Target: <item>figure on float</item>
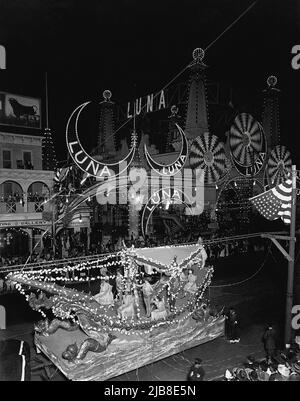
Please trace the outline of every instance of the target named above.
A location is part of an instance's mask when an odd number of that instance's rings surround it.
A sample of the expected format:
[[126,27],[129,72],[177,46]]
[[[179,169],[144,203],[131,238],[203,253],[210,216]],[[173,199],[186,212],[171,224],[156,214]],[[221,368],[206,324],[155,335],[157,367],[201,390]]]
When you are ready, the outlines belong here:
[[123,298],[123,302],[121,306],[118,308],[117,312],[118,316],[121,320],[125,320],[128,318],[134,318],[135,316],[135,299],[134,294],[133,296],[131,292],[127,292],[127,290]]
[[114,298],[112,290],[112,286],[110,285],[108,281],[108,277],[105,277],[102,281],[99,294],[95,295],[94,298],[100,305],[109,306],[113,306],[114,302]]
[[199,237],[197,243],[199,246],[200,244],[201,250],[200,255],[202,260],[200,268],[203,268],[204,267],[208,256],[203,244],[203,241],[201,237]]
[[197,277],[198,276],[194,275],[193,269],[189,269],[187,278],[187,282],[185,286],[184,287],[184,291],[190,293],[190,294],[194,294],[197,290],[197,285],[196,283]]
[[168,317],[167,316],[167,313],[165,305],[165,303],[162,297],[158,296],[156,296],[153,300],[152,302],[156,308],[151,313],[151,320],[157,320]]
[[136,284],[137,287],[141,287],[143,295],[144,303],[145,304],[146,312],[147,317],[151,318],[151,303],[154,290],[152,286],[149,281],[149,278],[145,276],[144,283],[140,285]]
[[123,303],[123,299],[124,283],[124,279],[122,275],[120,270],[118,270],[116,276],[116,281],[115,279],[116,285],[116,290],[117,294],[116,295],[117,299],[121,304]]

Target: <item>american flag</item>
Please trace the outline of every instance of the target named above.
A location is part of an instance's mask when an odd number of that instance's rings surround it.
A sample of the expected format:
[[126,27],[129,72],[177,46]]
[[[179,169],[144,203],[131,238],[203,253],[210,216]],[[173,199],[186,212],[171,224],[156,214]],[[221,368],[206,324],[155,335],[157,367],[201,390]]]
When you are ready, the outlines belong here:
[[61,189],[63,181],[66,179],[70,171],[70,167],[62,167],[64,168],[59,168],[56,170],[54,178],[53,178],[55,182],[56,183],[60,185],[60,189]]
[[290,174],[286,180],[286,181],[263,193],[249,199],[259,212],[262,215],[269,220],[273,220],[281,218],[285,224],[291,224],[292,194],[292,179]]
[[67,206],[65,203],[60,201],[57,208],[57,218],[55,222],[55,235],[58,234],[59,231],[64,228],[63,220],[66,210]]

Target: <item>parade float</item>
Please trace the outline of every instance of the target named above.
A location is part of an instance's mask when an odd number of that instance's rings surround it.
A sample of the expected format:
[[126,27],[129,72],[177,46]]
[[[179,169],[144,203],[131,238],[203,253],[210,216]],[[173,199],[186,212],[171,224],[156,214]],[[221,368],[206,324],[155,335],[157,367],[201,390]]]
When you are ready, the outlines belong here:
[[[94,380],[103,381],[141,367],[224,335],[224,316],[220,313],[213,313],[205,296],[205,292],[211,282],[213,268],[205,264],[207,256],[201,240],[198,244],[149,248],[125,248],[112,259],[110,255],[80,263],[53,269],[25,270],[8,274],[8,279],[16,283],[16,287],[26,298],[32,308],[40,312],[44,318],[35,325],[34,341],[37,349],[44,353],[61,372],[70,380],[81,381]],[[100,282],[100,292],[93,295],[65,285],[70,279],[83,283],[89,281]],[[85,278],[79,273],[89,271]],[[100,274],[90,274],[94,271]]]

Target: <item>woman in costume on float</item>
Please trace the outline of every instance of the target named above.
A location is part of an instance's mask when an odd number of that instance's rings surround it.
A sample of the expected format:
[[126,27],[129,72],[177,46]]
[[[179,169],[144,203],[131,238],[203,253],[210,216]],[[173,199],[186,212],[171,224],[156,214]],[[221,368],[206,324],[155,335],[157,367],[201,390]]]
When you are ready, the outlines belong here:
[[118,316],[121,320],[125,320],[128,318],[134,318],[135,316],[135,298],[130,291],[126,291],[124,296],[122,305],[118,308],[117,312]]
[[123,303],[123,299],[124,283],[124,279],[122,275],[120,270],[118,270],[116,275],[116,279],[115,281],[116,285],[117,299],[120,303],[121,304]]
[[144,278],[144,283],[142,284],[136,284],[136,287],[141,288],[143,295],[144,302],[146,310],[146,315],[147,317],[151,317],[151,303],[154,290],[152,286],[149,281],[149,278],[147,277]]
[[202,262],[200,268],[203,268],[204,267],[208,256],[206,251],[203,245],[203,241],[201,237],[199,237],[197,243],[197,244],[201,246],[201,253],[200,253],[202,258]]
[[196,292],[197,290],[197,283],[196,285],[197,276],[193,274],[193,270],[191,269],[189,269],[187,278],[187,282],[185,286],[184,287],[184,291],[192,294]]
[[156,309],[154,309],[151,313],[151,320],[156,320],[167,317],[167,312],[165,307],[165,303],[162,297],[158,296],[156,296],[153,300],[152,304],[153,303],[155,305]]
[[102,281],[99,294],[95,295],[94,298],[100,305],[112,306],[114,303],[114,298],[112,290],[112,286],[110,285],[108,281],[108,277],[105,277]]

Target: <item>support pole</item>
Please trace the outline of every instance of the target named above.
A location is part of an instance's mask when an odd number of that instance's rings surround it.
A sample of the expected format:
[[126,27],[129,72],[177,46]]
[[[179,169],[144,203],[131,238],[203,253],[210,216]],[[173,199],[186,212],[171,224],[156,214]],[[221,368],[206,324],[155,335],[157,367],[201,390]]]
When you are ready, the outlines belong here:
[[289,348],[291,343],[292,337],[292,332],[291,321],[292,317],[293,297],[294,275],[295,244],[295,240],[296,212],[296,201],[297,193],[296,184],[297,174],[296,167],[294,164],[292,167],[292,200],[290,232],[289,249],[289,255],[291,259],[288,263],[287,293],[286,294],[286,306],[285,329],[285,342],[286,348]]
[[270,237],[271,240],[277,247],[288,261],[291,262],[293,261],[289,254],[289,253],[286,252],[286,251],[280,244],[277,240],[272,237]]
[[56,250],[55,237],[56,231],[55,220],[56,214],[57,202],[56,198],[54,198],[54,202],[52,204],[52,222],[51,226],[52,248],[53,256],[55,259]]

